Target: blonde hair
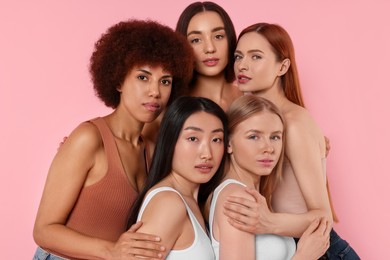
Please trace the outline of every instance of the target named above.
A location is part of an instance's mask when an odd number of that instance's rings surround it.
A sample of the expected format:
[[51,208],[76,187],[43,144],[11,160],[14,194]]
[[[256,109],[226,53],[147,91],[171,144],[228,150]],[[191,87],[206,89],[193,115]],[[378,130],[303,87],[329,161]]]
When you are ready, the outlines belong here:
[[[231,105],[227,113],[228,117],[228,125],[229,137],[233,134],[237,126],[241,123],[250,118],[256,114],[264,112],[268,112],[277,115],[280,119],[284,127],[284,120],[282,115],[278,108],[270,101],[266,99],[257,96],[249,95],[244,95],[235,100]],[[269,208],[272,209],[271,203],[272,199],[272,195],[277,185],[282,179],[282,169],[283,165],[285,138],[283,134],[282,144],[283,142],[282,149],[280,158],[270,175],[261,177],[260,188],[259,192],[265,197]]]

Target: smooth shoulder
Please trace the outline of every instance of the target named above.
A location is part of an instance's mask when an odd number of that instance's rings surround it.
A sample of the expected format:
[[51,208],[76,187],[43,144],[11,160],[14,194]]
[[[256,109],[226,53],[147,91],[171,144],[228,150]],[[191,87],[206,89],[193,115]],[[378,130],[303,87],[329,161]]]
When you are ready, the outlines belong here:
[[[183,200],[180,195],[173,191],[169,190],[165,190],[157,193],[150,199],[142,217],[143,217],[146,212],[147,216],[144,217],[149,217],[164,219],[164,216],[168,215],[170,220],[177,221],[186,218],[187,214],[187,210]],[[145,198],[149,195],[149,191]]]
[[83,122],[76,127],[69,136],[61,147],[62,150],[62,148],[71,147],[77,147],[83,150],[93,150],[98,148],[101,147],[102,143],[102,139],[99,131],[96,126],[89,122]]
[[319,126],[313,117],[306,108],[304,108],[295,104],[292,103],[283,111],[283,115],[287,125],[287,133],[291,132],[289,133],[311,132],[315,131],[315,133],[322,134],[321,130]]
[[236,183],[231,183],[224,187],[224,189],[220,192],[219,197],[220,198],[225,198],[229,196],[232,196],[244,198],[250,200],[255,201],[255,199],[249,193],[245,191],[246,187]]

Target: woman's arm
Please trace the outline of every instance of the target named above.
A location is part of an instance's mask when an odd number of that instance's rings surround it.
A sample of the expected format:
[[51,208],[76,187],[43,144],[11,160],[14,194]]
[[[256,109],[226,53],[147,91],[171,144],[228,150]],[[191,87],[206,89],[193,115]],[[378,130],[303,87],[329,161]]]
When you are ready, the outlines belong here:
[[[151,234],[156,234],[160,237],[166,251],[162,253],[165,259],[172,249],[184,249],[191,245],[194,239],[194,233],[191,221],[189,217],[184,203],[180,196],[174,192],[170,191],[164,191],[158,193],[150,200],[143,213],[141,219],[143,226],[136,231]],[[192,230],[189,233],[188,230]]]
[[[230,197],[225,205],[227,215],[231,220],[231,224],[235,227],[245,231],[257,234],[270,233],[287,236],[300,237],[312,221],[319,218],[325,217],[331,225],[333,224],[331,211],[326,188],[326,183],[323,171],[322,159],[325,155],[325,150],[321,148],[319,142],[324,142],[324,138],[311,118],[306,117],[299,119],[290,120],[286,138],[286,155],[290,161],[297,180],[308,208],[308,212],[299,214],[281,213],[274,213],[269,211],[264,198],[256,191],[247,190],[255,198],[255,202],[235,197]],[[237,207],[238,202],[243,207]]]
[[230,184],[221,191],[218,197],[214,217],[214,223],[212,223],[214,232],[214,237],[219,241],[220,245],[219,251],[220,259],[233,260],[237,259],[250,260],[255,259],[255,238],[253,234],[237,229],[229,224],[227,216],[223,212],[223,203],[229,195],[245,198],[253,201],[253,198],[246,193],[241,185],[234,184]]
[[[130,250],[134,246],[144,246],[138,242],[136,243],[136,238],[148,240],[155,241],[155,236],[146,235],[142,236],[134,234],[134,227],[127,232],[121,239],[119,244],[109,241],[87,236],[70,229],[65,226],[68,217],[77,200],[82,187],[98,181],[100,177],[98,172],[105,172],[104,168],[107,165],[101,164],[102,148],[100,135],[95,127],[89,123],[83,123],[74,130],[58,151],[51,164],[35,222],[33,235],[36,242],[41,247],[71,256],[80,258],[97,259],[113,259],[121,253],[119,252]],[[159,248],[154,242],[151,247]],[[152,251],[152,255],[158,256],[158,253]],[[100,171],[95,169],[100,167]],[[121,242],[129,241],[125,243]]]

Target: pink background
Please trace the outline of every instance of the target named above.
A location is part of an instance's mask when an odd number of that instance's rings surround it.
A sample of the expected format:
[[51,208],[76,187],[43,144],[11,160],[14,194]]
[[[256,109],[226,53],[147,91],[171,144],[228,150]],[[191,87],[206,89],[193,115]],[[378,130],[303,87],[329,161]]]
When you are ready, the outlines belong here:
[[[302,0],[286,1],[241,0],[237,1],[216,1],[226,9],[236,26],[237,32],[252,23],[262,21],[279,23],[289,31],[295,44],[303,90],[308,107],[331,141],[332,148],[328,160],[328,174],[333,194],[335,207],[341,220],[336,226],[337,231],[355,247],[363,259],[383,259],[388,253],[388,238],[390,213],[388,200],[390,196],[388,159],[390,140],[389,111],[390,40],[389,19],[390,2],[377,0],[309,1]],[[0,227],[1,259],[31,259],[36,246],[32,237],[33,224],[48,169],[59,143],[79,122],[110,111],[94,96],[89,77],[87,65],[94,43],[107,28],[118,21],[129,18],[152,18],[173,27],[180,13],[191,1],[150,1],[74,1],[0,1],[0,116],[2,120],[0,148],[1,167],[0,197],[1,213]]]

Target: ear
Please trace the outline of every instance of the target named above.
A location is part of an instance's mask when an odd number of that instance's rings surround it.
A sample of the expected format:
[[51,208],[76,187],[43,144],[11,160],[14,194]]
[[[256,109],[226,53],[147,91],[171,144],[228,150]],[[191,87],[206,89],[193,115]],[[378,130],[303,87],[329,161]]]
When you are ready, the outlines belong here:
[[231,143],[229,140],[227,148],[227,152],[228,154],[232,154],[233,152],[232,145],[231,147]]
[[122,92],[121,87],[123,86],[119,85],[116,89],[117,91],[121,93]]
[[282,76],[285,75],[285,74],[288,70],[290,66],[290,59],[286,58],[287,59],[284,59],[281,63],[280,69],[278,75],[278,76]]

